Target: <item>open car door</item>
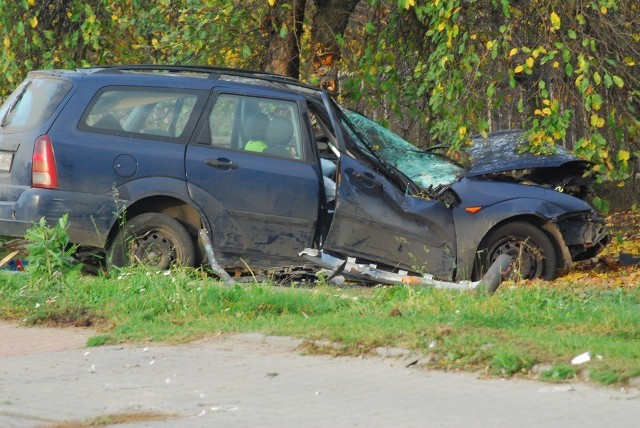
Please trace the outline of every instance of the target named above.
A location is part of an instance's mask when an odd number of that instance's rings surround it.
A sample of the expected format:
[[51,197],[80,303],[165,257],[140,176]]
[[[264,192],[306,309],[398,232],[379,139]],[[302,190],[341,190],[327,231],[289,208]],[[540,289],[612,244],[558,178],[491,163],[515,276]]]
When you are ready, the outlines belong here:
[[455,272],[455,233],[451,210],[440,201],[432,200],[413,194],[408,187],[403,187],[399,176],[393,177],[393,168],[382,163],[371,146],[350,125],[346,118],[329,98],[327,94],[323,94],[325,108],[329,113],[340,153],[337,169],[337,191],[335,212],[323,246],[323,250],[364,261],[383,264],[389,267],[418,272],[425,272],[444,279],[452,279]]

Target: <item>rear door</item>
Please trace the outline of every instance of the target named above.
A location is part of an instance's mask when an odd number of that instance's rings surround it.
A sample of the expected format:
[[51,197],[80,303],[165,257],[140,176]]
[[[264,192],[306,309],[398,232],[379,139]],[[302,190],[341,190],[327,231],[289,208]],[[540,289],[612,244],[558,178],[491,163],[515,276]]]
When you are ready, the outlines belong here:
[[331,101],[325,99],[325,107],[333,112],[332,123],[341,145],[341,155],[338,165],[337,203],[333,219],[323,249],[364,260],[384,264],[389,267],[429,273],[441,278],[449,279],[453,277],[455,268],[455,234],[451,211],[442,202],[413,195],[408,183],[402,184],[402,177],[393,177],[393,169],[388,169],[376,159],[367,143],[348,124],[345,117],[335,110]]
[[[312,244],[316,232],[320,195],[320,174],[315,155],[310,149],[309,129],[303,119],[306,106],[300,96],[254,96],[229,93],[214,93],[196,140],[188,146],[186,154],[186,169],[189,193],[205,213],[209,221],[213,246],[224,267],[233,266],[263,268],[299,262],[298,252]],[[285,134],[286,143],[269,141],[276,134]],[[263,120],[255,121],[256,116],[261,116]]]

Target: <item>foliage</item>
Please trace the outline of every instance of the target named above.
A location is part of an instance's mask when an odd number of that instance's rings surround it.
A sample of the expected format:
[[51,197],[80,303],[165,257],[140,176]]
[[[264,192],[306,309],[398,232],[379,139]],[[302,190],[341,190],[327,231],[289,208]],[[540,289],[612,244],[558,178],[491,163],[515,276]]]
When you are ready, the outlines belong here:
[[44,217],[35,225],[26,231],[25,238],[27,242],[26,249],[28,253],[27,259],[28,263],[27,268],[33,284],[43,284],[47,286],[56,283],[64,282],[64,276],[70,272],[79,270],[79,266],[75,264],[72,256],[76,250],[76,246],[70,244],[67,232],[68,226],[68,215],[64,214],[52,228],[48,226]]
[[0,71],[3,78],[0,84],[0,98],[12,90],[28,71],[41,68],[71,68],[110,63],[193,63],[209,65],[239,65],[258,68],[260,55],[263,51],[260,28],[261,16],[266,6],[257,1],[244,2],[241,6],[233,0],[188,0],[151,2],[147,0],[51,0],[47,1],[23,0],[0,0],[0,37],[4,48],[0,55]]
[[432,142],[441,142],[460,147],[469,142],[469,135],[504,128],[520,127],[529,130],[531,151],[540,153],[552,150],[555,144],[566,145],[596,164],[603,176],[622,180],[630,177],[630,164],[640,149],[639,92],[637,66],[640,57],[638,23],[639,3],[620,0],[569,1],[535,0],[520,1],[500,0],[429,0],[412,2],[399,0],[398,5],[382,0],[370,0],[371,13],[362,17],[362,30],[351,37],[357,41],[351,45],[353,60],[346,66],[351,72],[344,95],[384,121],[397,123],[399,115],[405,118],[401,132],[419,128],[411,137],[421,139],[426,130]]

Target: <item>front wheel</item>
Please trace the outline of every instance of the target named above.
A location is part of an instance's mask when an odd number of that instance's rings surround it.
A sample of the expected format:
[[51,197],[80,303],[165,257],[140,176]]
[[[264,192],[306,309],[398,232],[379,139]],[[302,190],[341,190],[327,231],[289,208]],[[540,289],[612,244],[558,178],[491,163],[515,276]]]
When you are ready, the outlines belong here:
[[481,277],[502,253],[512,257],[511,278],[516,279],[538,279],[553,280],[557,274],[557,258],[556,251],[551,241],[541,229],[527,222],[518,221],[502,225],[492,231],[483,239],[476,257],[475,272],[475,277]]
[[194,265],[195,255],[193,240],[181,223],[167,215],[156,213],[145,213],[132,218],[119,230],[107,252],[109,264],[116,266],[124,266],[138,263],[155,269],[164,270],[168,269],[174,264],[190,267]]

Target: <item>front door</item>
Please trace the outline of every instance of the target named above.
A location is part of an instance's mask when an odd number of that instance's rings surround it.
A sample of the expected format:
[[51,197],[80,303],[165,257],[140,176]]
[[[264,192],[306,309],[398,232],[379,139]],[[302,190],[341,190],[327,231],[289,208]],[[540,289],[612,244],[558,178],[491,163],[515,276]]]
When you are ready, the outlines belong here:
[[375,263],[382,263],[389,267],[430,274],[446,280],[454,277],[456,255],[454,226],[451,210],[441,202],[414,195],[409,186],[403,187],[400,179],[392,177],[392,168],[382,163],[375,155],[370,143],[350,127],[348,121],[325,94],[324,99],[325,108],[330,114],[331,124],[340,147],[341,156],[338,163],[336,207],[323,249]]
[[454,228],[450,209],[446,208],[441,202],[405,194],[386,178],[356,159],[343,154],[339,163],[340,179],[338,184],[337,203],[333,219],[324,245],[324,249],[365,260],[382,263],[390,267],[432,274],[440,278],[449,279],[453,278],[455,265]]

